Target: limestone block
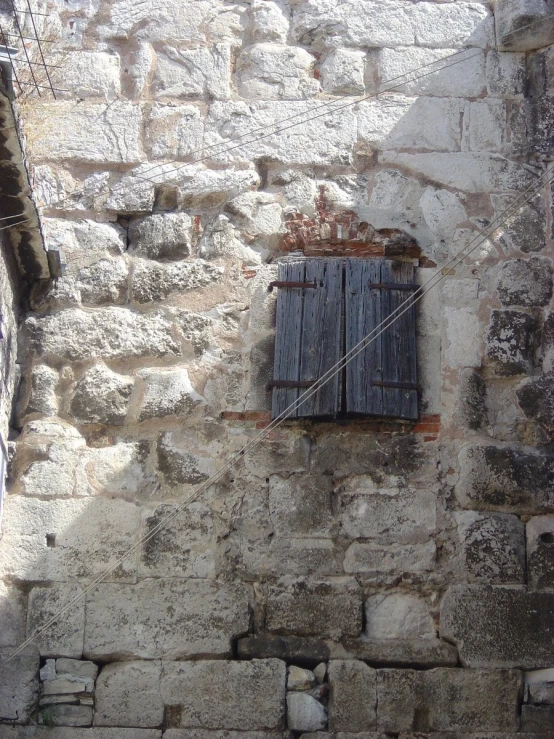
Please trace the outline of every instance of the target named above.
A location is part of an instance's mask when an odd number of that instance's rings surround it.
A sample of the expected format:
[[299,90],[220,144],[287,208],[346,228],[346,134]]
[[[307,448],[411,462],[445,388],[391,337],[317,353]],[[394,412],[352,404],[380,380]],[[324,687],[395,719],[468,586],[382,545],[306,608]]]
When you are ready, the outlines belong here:
[[[84,651],[87,658],[101,660],[166,658],[171,659],[194,657],[223,657],[230,653],[232,639],[249,630],[248,591],[236,583],[222,583],[205,580],[180,580],[147,579],[135,585],[101,584],[87,600],[87,616]],[[134,627],[138,619],[141,624],[140,632]]]
[[[161,684],[161,692],[164,703],[169,706],[181,706],[181,717],[180,724],[183,728],[200,726],[207,729],[238,729],[245,731],[283,729],[286,670],[286,664],[280,660],[268,659],[248,662],[210,661],[164,663]],[[214,702],[214,695],[219,698]]]
[[461,372],[460,379],[460,384],[456,406],[455,413],[459,423],[463,426],[473,430],[477,430],[485,428],[488,420],[488,411],[486,405],[487,388],[484,380],[479,374],[471,369],[466,369]]
[[205,287],[220,279],[223,273],[223,268],[209,264],[202,260],[187,261],[162,264],[145,260],[136,260],[131,286],[133,299],[140,304],[156,301],[161,301],[177,291],[180,293]]
[[309,690],[315,687],[316,682],[314,674],[311,670],[305,669],[292,665],[288,668],[287,679],[287,690],[292,691],[297,690],[302,691]]
[[533,454],[527,454],[514,449],[489,446],[469,446],[462,449],[459,456],[460,470],[460,477],[455,489],[457,499],[464,508],[480,510],[494,510],[522,514],[529,513],[534,514],[554,511],[554,493],[552,487],[554,476],[554,458]]
[[132,726],[145,728],[159,726],[162,722],[164,714],[164,706],[161,695],[160,683],[161,677],[161,661],[132,661],[105,665],[101,671],[96,684],[94,726]]
[[[46,659],[44,666],[39,670],[39,676],[41,681],[54,680],[56,676],[56,671],[55,667],[56,661],[55,659]],[[77,662],[79,661],[75,660]]]
[[[77,728],[66,728],[59,726],[55,730],[56,739],[162,739],[161,730],[146,729],[100,728],[81,729]],[[15,731],[9,725],[0,727],[0,739],[51,739],[53,733],[51,727],[31,726],[18,727]]]
[[496,374],[500,376],[514,376],[531,373],[533,364],[534,335],[537,325],[534,317],[525,313],[513,310],[493,310],[487,331],[487,357]]
[[115,101],[107,105],[93,103],[59,102],[53,103],[45,103],[30,107],[26,114],[27,154],[31,160],[70,161],[99,164],[120,163],[131,164],[141,161],[141,149],[140,144],[142,113],[140,107],[127,101]]
[[238,58],[236,74],[239,95],[245,99],[277,100],[282,99],[287,100],[304,99],[316,95],[320,90],[320,84],[314,77],[315,58],[303,48],[271,43],[258,43],[245,49]]
[[165,482],[171,486],[187,484],[192,485],[197,485],[208,479],[217,470],[213,458],[205,456],[187,451],[187,445],[190,449],[190,443],[188,439],[180,440],[172,433],[167,433],[160,436],[157,446],[158,460],[158,469],[164,476]]
[[373,539],[378,543],[391,544],[396,543],[409,544],[426,543],[435,531],[436,523],[436,501],[434,492],[408,490],[395,488],[389,490],[375,491],[369,490],[364,494],[345,496],[340,520],[344,534],[353,538]]
[[[397,48],[382,48],[379,57],[379,66],[382,78],[381,89],[385,90],[393,88],[395,92],[413,95],[422,95],[454,97],[477,97],[483,94],[485,86],[485,54],[474,49],[459,52],[454,49],[433,49],[410,46]],[[425,66],[425,76],[421,77],[420,68]],[[444,59],[453,54],[457,56]]]
[[519,727],[518,706],[521,687],[521,677],[519,672],[512,670],[470,670],[438,668],[428,671],[382,669],[377,672],[378,728],[388,732],[410,731],[423,729],[427,731],[517,731]]
[[179,173],[179,192],[185,207],[192,207],[201,204],[222,204],[243,192],[254,189],[260,185],[259,175],[254,168],[213,170],[201,169],[194,170],[191,166]]
[[299,693],[291,692],[287,694],[287,724],[289,729],[296,731],[318,731],[326,728],[327,724],[327,712],[323,705],[313,697],[305,693]]
[[269,511],[272,524],[278,536],[306,536],[323,537],[329,535],[333,522],[332,499],[332,482],[328,476],[306,475],[299,474],[284,478],[275,475],[270,477],[269,486]]
[[43,225],[46,245],[49,250],[61,250],[67,263],[66,272],[76,274],[80,269],[89,266],[109,257],[122,255],[125,250],[124,232],[120,227],[105,223],[96,223],[95,221],[82,219],[73,221],[51,218],[44,218]]
[[[293,735],[289,731],[281,732],[260,732],[256,731],[252,732],[246,731],[215,731],[199,729],[168,729],[164,732],[163,739],[293,739]],[[533,737],[524,737],[521,739],[533,739]]]
[[365,601],[366,626],[365,633],[369,639],[406,639],[429,638],[435,636],[435,628],[427,605],[424,600],[415,595],[400,592],[387,594],[373,594]]
[[141,370],[139,375],[146,385],[140,407],[139,416],[140,421],[172,415],[187,415],[204,400],[193,388],[186,368],[180,368],[164,370],[154,368]]
[[226,204],[226,211],[232,215],[239,226],[246,234],[250,240],[253,237],[267,237],[262,240],[266,243],[277,244],[284,230],[282,222],[282,214],[283,210],[275,195],[269,193],[253,192],[247,192],[238,196]]
[[477,3],[456,2],[444,5],[431,2],[423,2],[414,6],[410,14],[415,37],[416,45],[440,48],[474,46],[486,48],[493,45],[494,22],[491,12],[485,5]]
[[461,149],[468,151],[481,151],[498,152],[502,150],[506,141],[506,112],[505,103],[500,100],[491,100],[487,101],[470,102],[465,105],[464,112],[464,137]]
[[554,721],[554,706],[550,705],[522,705],[521,726],[521,730],[529,732],[551,732]]
[[517,396],[519,404],[527,417],[536,420],[539,425],[548,432],[554,429],[554,376],[552,372],[549,373],[535,381],[527,384],[517,390]]
[[[64,656],[78,659],[82,656],[85,613],[85,602],[83,597],[61,618],[50,626],[45,633],[34,641],[39,650],[41,657]],[[56,583],[48,587],[34,587],[30,592],[27,616],[27,637],[31,636],[41,628],[65,606],[70,602],[82,596],[82,587],[76,584],[66,583]]]
[[[248,265],[259,265],[262,260],[259,253],[246,245],[240,237],[240,231],[232,224],[227,216],[220,214],[212,223],[208,225],[198,244],[198,255],[204,259],[225,258],[234,258]],[[267,209],[269,218],[265,218],[260,225],[267,225],[277,216],[279,220],[277,229],[281,229],[281,207],[275,204]],[[255,214],[264,217],[263,211]]]
[[38,460],[31,463],[20,476],[18,487],[25,495],[44,496],[71,497],[75,492],[75,471],[81,456],[80,450],[75,448],[74,444],[63,441],[59,443],[53,443],[38,456]]
[[[351,160],[356,134],[355,114],[351,109],[331,112],[320,118],[314,119],[314,109],[321,104],[314,101],[267,101],[248,104],[244,102],[214,103],[210,107],[206,123],[204,146],[209,147],[220,144],[238,136],[253,135],[243,144],[235,144],[232,151],[217,149],[208,151],[209,160],[219,164],[248,163],[255,159],[266,157],[286,165],[307,164],[318,165],[348,164]],[[297,124],[283,132],[280,122],[292,116]]]
[[319,68],[323,91],[336,95],[349,94],[362,94],[365,90],[365,64],[366,54],[362,51],[357,51],[345,49],[336,49],[326,56]]
[[42,696],[58,696],[88,693],[94,692],[94,681],[90,679],[83,679],[72,676],[66,676],[50,680],[43,681],[42,688]]
[[[9,718],[16,718],[15,723],[27,723],[35,710],[39,692],[39,652],[34,646],[30,646],[7,663],[3,664],[0,673],[0,703],[2,714]],[[0,657],[3,661],[13,653],[13,648],[5,648],[0,651]]]
[[[54,726],[63,726],[86,727],[92,725],[93,710],[92,706],[80,705],[56,704],[48,707],[48,722]],[[39,722],[44,723],[44,711],[39,717]]]
[[70,675],[82,679],[86,679],[90,680],[94,683],[98,674],[98,666],[91,662],[66,658],[56,659],[56,671],[58,675],[65,676]]
[[252,576],[268,575],[279,576],[283,574],[283,561],[287,561],[287,573],[298,577],[311,575],[318,577],[337,576],[343,574],[342,559],[342,551],[330,538],[294,538],[270,536],[256,541],[237,542],[240,552],[240,560],[237,564],[237,568],[247,577]]
[[[139,511],[135,505],[119,500],[110,500],[101,498],[89,499],[44,500],[28,498],[21,496],[8,496],[4,504],[4,522],[2,543],[4,573],[21,580],[48,581],[87,580],[111,567],[135,543],[139,527]],[[122,563],[117,572],[111,575],[112,579],[128,579],[134,575],[136,567],[130,558]]]
[[78,50],[67,53],[62,56],[52,55],[52,63],[60,65],[62,69],[55,71],[55,80],[59,79],[59,85],[68,90],[72,96],[85,99],[101,97],[108,101],[112,101],[118,98],[121,92],[120,75],[120,61],[119,56],[103,52],[95,52]]
[[266,625],[268,631],[279,634],[296,634],[300,636],[316,635],[336,637],[342,634],[346,636],[356,636],[360,633],[362,615],[361,592],[355,579],[345,577],[314,581],[303,579],[282,578],[279,582],[268,587]]
[[0,648],[8,646],[15,647],[22,643],[25,637],[25,615],[26,607],[24,595],[16,586],[0,581]]
[[193,49],[178,48],[172,45],[164,45],[158,53],[157,65],[153,83],[153,90],[156,95],[161,97],[182,98],[192,98],[197,99],[206,97],[210,100],[218,99],[222,100],[230,98],[231,56],[231,46],[226,43],[219,43],[210,48],[204,47]]
[[[542,194],[538,194],[531,199],[529,203],[518,209],[517,213],[503,220],[501,228],[499,242],[508,250],[515,249],[527,253],[540,251],[545,247],[544,206]],[[514,201],[513,196],[499,195],[492,194],[490,199],[494,209],[494,217],[498,219]]]
[[539,0],[502,0],[495,6],[496,36],[499,51],[527,51],[547,46],[554,41],[554,22],[551,16],[549,5]]
[[474,511],[462,511],[454,514],[457,525],[461,549],[461,566],[463,575],[471,582],[496,583],[524,583],[525,553],[525,538],[524,525],[516,516],[501,513],[497,514],[478,513]]
[[145,218],[136,220],[131,223],[129,230],[130,250],[138,256],[149,259],[172,260],[178,260],[191,255],[192,219],[187,213],[156,213]]
[[329,706],[329,728],[333,731],[339,731],[360,732],[376,728],[376,712],[377,702],[376,679],[376,671],[362,662],[351,660],[330,660],[329,667],[330,701]]
[[554,588],[554,516],[540,516],[531,518],[526,525],[527,557],[527,564],[528,582],[532,588]]
[[528,698],[529,702],[536,704],[543,704],[554,705],[554,682],[550,681],[548,682],[538,682],[527,685]]
[[436,236],[444,238],[451,238],[453,233],[458,225],[467,220],[466,210],[460,201],[459,197],[447,190],[432,188],[430,187],[425,189],[419,203],[425,220],[428,226]]
[[173,337],[171,323],[160,311],[143,315],[123,308],[108,307],[91,312],[77,309],[68,309],[55,314],[42,317],[30,315],[26,322],[30,350],[40,356],[59,358],[75,361],[93,359],[101,357],[119,359],[135,357],[158,357],[177,356],[180,352],[180,347]]
[[521,98],[524,94],[524,88],[526,76],[525,63],[525,54],[517,52],[513,53],[493,51],[488,51],[486,62],[486,70],[487,90],[490,97],[513,98]]
[[444,357],[446,364],[450,367],[480,367],[482,363],[481,337],[483,336],[483,326],[475,308],[471,307],[454,308],[450,307],[444,309],[445,323],[445,333],[447,344],[444,351]]
[[550,259],[535,256],[525,260],[521,259],[504,262],[499,272],[497,283],[498,294],[503,305],[510,306],[515,305],[531,307],[536,306],[544,306],[548,304],[552,296],[552,286],[553,268]]
[[[180,577],[213,578],[215,574],[215,553],[214,549],[212,515],[210,509],[203,503],[199,501],[190,504],[173,519],[158,533],[142,545],[139,557],[139,575],[145,577]],[[161,505],[156,508],[143,513],[143,536],[148,534],[175,510],[175,505]]]
[[95,305],[108,304],[124,304],[127,300],[127,293],[129,269],[125,261],[121,259],[101,260],[92,266],[79,270],[75,287],[80,292],[81,302]]
[[114,372],[103,364],[97,364],[87,370],[77,383],[70,407],[70,411],[73,418],[83,423],[101,423],[111,425],[120,425],[124,423],[130,396],[134,384],[132,378]]
[[421,667],[436,667],[440,666],[453,667],[459,664],[457,649],[452,645],[439,639],[432,638],[400,639],[370,639],[366,637],[357,640],[351,639],[343,640],[340,646],[331,646],[331,658],[359,660],[376,664],[396,666],[404,665],[410,667],[417,665]]
[[328,645],[323,640],[291,636],[276,636],[260,634],[255,636],[239,639],[237,651],[239,657],[244,659],[276,658],[292,662],[296,661],[304,664],[315,665],[330,658],[330,651]]
[[344,561],[344,570],[347,574],[378,573],[426,572],[435,570],[436,546],[434,541],[429,541],[423,544],[385,545],[354,541],[346,551]]
[[289,22],[283,9],[279,3],[266,0],[253,0],[250,10],[250,17],[249,32],[250,36],[254,42],[270,42],[285,43],[287,39],[289,27]]
[[110,446],[89,449],[82,455],[80,463],[76,473],[76,495],[91,495],[107,493],[115,497],[126,497],[131,500],[135,500],[141,497],[151,497],[155,481],[147,473],[145,469],[145,463],[149,448],[148,442],[117,442]]
[[402,166],[416,173],[434,180],[438,183],[459,190],[466,190],[470,192],[488,192],[492,190],[518,190],[527,188],[534,180],[534,175],[528,171],[523,171],[519,165],[497,154],[460,152],[450,153],[420,153],[414,154],[385,151],[378,157],[382,163]]
[[40,364],[33,367],[29,375],[24,377],[17,409],[18,418],[21,425],[25,416],[36,413],[47,416],[56,416],[58,411],[58,399],[56,393],[59,377],[58,372],[46,365]]
[[462,664],[469,667],[517,667],[525,669],[539,669],[551,665],[554,657],[553,637],[554,631],[553,612],[554,604],[554,592],[528,592],[523,588],[468,585],[458,585],[449,588],[441,605],[441,636],[457,644]]
[[461,133],[460,128],[460,101],[455,99],[422,98],[409,98],[397,96],[392,96],[361,103],[358,107],[358,138],[361,143],[382,149],[408,148],[425,149],[433,151],[455,151],[459,149]]

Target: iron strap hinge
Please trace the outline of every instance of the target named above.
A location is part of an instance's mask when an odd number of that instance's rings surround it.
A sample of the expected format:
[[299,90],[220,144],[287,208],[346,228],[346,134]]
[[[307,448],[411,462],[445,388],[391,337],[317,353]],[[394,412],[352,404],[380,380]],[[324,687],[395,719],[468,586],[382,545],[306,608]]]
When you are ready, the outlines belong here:
[[317,288],[316,282],[311,283],[311,282],[280,281],[274,281],[269,284],[268,289],[270,291],[272,291],[274,287],[281,288],[286,288],[313,289]]

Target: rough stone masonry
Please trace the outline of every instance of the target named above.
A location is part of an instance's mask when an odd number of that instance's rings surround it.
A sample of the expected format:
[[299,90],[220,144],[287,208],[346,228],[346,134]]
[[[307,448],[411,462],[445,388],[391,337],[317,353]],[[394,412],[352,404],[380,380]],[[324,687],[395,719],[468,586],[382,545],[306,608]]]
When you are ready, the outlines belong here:
[[[416,263],[421,285],[551,166],[554,103],[554,3],[541,0],[456,1],[398,0],[75,0],[51,5],[40,1],[39,31],[53,42],[48,52],[59,100],[30,95],[18,100],[30,174],[47,248],[64,252],[64,275],[28,282],[19,316],[18,383],[9,433],[11,464],[0,539],[0,648],[5,657],[152,530],[183,500],[268,423],[275,328],[275,293],[267,290],[280,260],[294,256],[388,254]],[[287,422],[123,563],[17,658],[0,667],[0,739],[328,739],[552,739],[554,732],[554,345],[552,194],[546,183],[443,279],[418,307],[419,423],[371,419]],[[334,112],[320,110],[324,102],[351,103],[354,95],[368,98]],[[2,288],[11,327],[17,319]]]

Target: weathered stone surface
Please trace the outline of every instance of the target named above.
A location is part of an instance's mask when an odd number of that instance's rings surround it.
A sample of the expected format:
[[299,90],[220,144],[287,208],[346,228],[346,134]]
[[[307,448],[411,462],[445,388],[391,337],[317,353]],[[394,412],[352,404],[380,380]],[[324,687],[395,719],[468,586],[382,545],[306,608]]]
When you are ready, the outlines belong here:
[[370,639],[406,639],[427,638],[435,636],[435,628],[427,605],[424,600],[415,595],[398,592],[390,594],[376,594],[369,597],[365,603],[366,624],[365,635]]
[[[20,580],[60,582],[90,578],[109,568],[135,543],[139,528],[140,513],[136,506],[125,501],[100,498],[87,499],[47,500],[34,499],[21,496],[7,496],[4,507],[2,549],[4,572]],[[134,576],[136,564],[130,559],[125,561],[111,577],[119,580]]]
[[532,369],[534,342],[534,333],[537,327],[534,317],[522,312],[511,310],[493,310],[489,324],[487,336],[487,357],[499,376],[511,376],[530,373]]
[[[215,730],[193,729],[167,729],[163,735],[163,739],[293,739],[293,735],[287,731],[283,732],[233,731],[222,730],[222,731]],[[533,737],[523,737],[523,739],[533,739]],[[543,739],[539,737],[535,739]]]
[[138,256],[150,259],[176,260],[189,256],[191,252],[192,220],[187,213],[158,213],[139,220],[133,221],[129,229],[130,248]]
[[[181,159],[201,149],[204,129],[204,125],[200,110],[197,106],[189,104],[182,105],[154,103],[151,109],[145,134],[145,144],[153,159]],[[166,180],[165,173],[169,175],[168,180],[172,182],[171,168],[160,164],[152,167],[142,175],[138,173],[138,183],[146,188],[149,184],[152,188],[156,182],[162,183]],[[179,165],[172,163],[176,174],[179,170]],[[168,215],[184,217],[182,213],[173,213]],[[180,176],[189,174],[187,167]],[[145,252],[142,256],[151,256]]]
[[110,358],[151,357],[175,356],[179,354],[180,348],[172,334],[170,321],[160,313],[140,314],[121,308],[112,307],[92,312],[75,309],[70,309],[43,317],[30,316],[25,323],[30,339],[30,350],[37,354],[52,357],[59,357],[75,361],[100,357]]
[[132,378],[115,373],[103,364],[98,364],[87,370],[76,385],[70,408],[72,416],[78,421],[85,423],[101,423],[111,425],[123,425],[126,416],[129,400],[134,383]]
[[72,96],[82,98],[91,98],[100,97],[113,102],[121,93],[120,74],[120,61],[119,56],[102,52],[78,51],[66,56],[52,55],[53,62],[61,66],[61,70],[56,73],[63,81],[63,87],[71,92]]
[[490,446],[469,446],[462,449],[459,456],[460,466],[460,477],[455,489],[458,501],[464,508],[481,510],[508,511],[515,513],[540,513],[554,510],[554,495],[551,482],[554,478],[554,461],[549,457],[524,453],[513,449]]
[[401,96],[392,96],[360,103],[358,117],[358,138],[362,144],[381,149],[410,148],[438,151],[453,151],[459,149],[461,136],[460,123],[460,101],[456,99],[416,98]]
[[287,677],[287,690],[301,690],[299,691],[309,690],[315,686],[316,682],[314,674],[312,671],[292,665],[288,668]]
[[[71,609],[55,622],[39,637],[34,642],[38,647],[41,657],[62,656],[70,657],[79,659],[82,654],[85,617],[85,601],[82,597]],[[27,637],[31,637],[34,633],[40,629],[64,607],[69,602],[82,596],[82,589],[79,585],[68,583],[56,583],[48,587],[34,587],[30,592],[27,616]]]
[[298,580],[283,578],[280,582],[268,588],[266,626],[270,632],[280,634],[293,634],[301,636],[316,635],[336,637],[342,634],[346,636],[357,636],[361,630],[361,592],[355,580],[351,578],[330,578],[326,581],[311,581],[304,579]]
[[[58,725],[55,732],[56,739],[161,739],[162,735],[161,730],[144,729],[106,728],[102,727],[89,729],[77,728],[65,728]],[[53,735],[52,728],[41,726],[23,726],[13,729],[9,724],[7,726],[0,726],[0,739],[51,739]]]
[[319,68],[323,91],[336,95],[345,94],[363,94],[365,87],[364,81],[365,73],[365,52],[343,49],[336,49],[326,56]]
[[551,732],[554,724],[554,706],[550,705],[522,705],[521,730],[528,732]]
[[553,636],[554,632],[553,610],[554,604],[554,593],[544,592],[528,592],[518,588],[457,585],[448,590],[441,607],[441,636],[458,644],[462,664],[471,667],[519,667],[527,669],[536,669],[549,666],[554,658]]
[[162,723],[164,715],[164,706],[161,695],[161,661],[132,661],[106,665],[101,671],[96,684],[94,725],[99,726],[114,726],[157,727]]
[[[331,113],[314,121],[312,110],[321,103],[315,102],[293,102],[269,101],[247,104],[243,102],[214,103],[210,108],[206,123],[205,146],[210,147],[236,137],[252,133],[252,138],[247,137],[248,143],[234,145],[233,150],[215,149],[208,151],[207,156],[216,163],[227,164],[250,161],[255,158],[266,157],[283,164],[348,164],[351,160],[353,146],[355,142],[355,118],[350,109]],[[293,115],[300,125],[268,136],[279,121]],[[256,141],[261,135],[260,128],[264,138]]]
[[20,391],[20,398],[18,403],[17,412],[21,425],[25,416],[36,413],[48,416],[53,416],[57,415],[59,405],[56,393],[56,389],[58,385],[59,375],[57,371],[45,365],[40,364],[33,367],[30,376],[24,379],[24,384]]
[[457,415],[463,425],[474,431],[484,428],[488,419],[488,414],[486,404],[486,400],[487,390],[486,383],[480,375],[472,369],[469,368],[462,371],[460,379],[460,388],[458,396],[456,409]]
[[246,99],[272,100],[277,99],[305,99],[317,94],[320,89],[319,83],[314,77],[314,68],[315,58],[303,48],[271,43],[258,43],[245,49],[239,57],[237,65],[238,89],[240,96]]
[[243,192],[249,191],[258,186],[260,182],[259,174],[253,167],[217,170],[198,168],[188,166],[178,173],[179,181],[179,191],[184,207],[191,207],[203,204],[208,206],[226,203],[227,199],[235,197]]
[[550,372],[534,381],[530,382],[519,388],[516,392],[519,404],[527,417],[536,421],[547,433],[551,433],[554,429],[554,373]]
[[4,660],[11,656],[14,648],[5,648],[0,650],[0,658],[3,663],[0,672],[0,703],[2,714],[9,718],[15,718],[15,723],[28,723],[35,709],[39,693],[39,651],[33,646],[29,646],[21,653],[14,657],[11,661],[4,664]]
[[527,567],[528,581],[530,586],[537,589],[554,587],[554,516],[540,516],[529,519],[526,528],[527,556]]
[[78,660],[66,658],[60,658],[55,661],[56,673],[60,676],[65,676],[70,675],[74,677],[94,682],[98,674],[98,666],[95,664],[89,661]]
[[521,688],[521,674],[512,670],[470,670],[438,668],[430,671],[396,670],[384,669],[377,672],[378,729],[394,732],[415,730],[420,731],[517,731],[519,727],[518,705]]
[[158,460],[158,470],[163,474],[165,483],[171,487],[184,484],[196,485],[205,481],[217,470],[213,459],[207,456],[203,456],[187,451],[189,447],[186,440],[180,441],[171,433],[167,433],[160,436],[157,446]]
[[43,223],[46,244],[48,249],[61,250],[67,263],[66,272],[76,273],[81,269],[108,258],[120,256],[125,251],[124,231],[117,226],[105,223],[98,223],[92,220],[82,219],[71,221],[58,218],[44,218]]
[[543,704],[554,705],[554,681],[549,682],[542,682],[532,683],[527,686],[527,690],[528,702],[535,704]]
[[[503,219],[499,232],[499,241],[507,250],[517,250],[526,254],[541,251],[545,245],[545,217],[544,202],[542,194],[538,192],[529,202],[518,209],[516,213]],[[495,219],[503,214],[513,201],[513,196],[492,194],[491,201],[495,210]]]
[[330,653],[328,645],[323,640],[292,636],[259,635],[238,640],[238,656],[246,659],[275,658],[299,664],[315,665],[322,661],[326,661],[329,657]]
[[329,679],[330,693],[329,716],[329,728],[333,731],[342,731],[359,732],[376,728],[376,706],[377,702],[376,681],[376,671],[362,662],[349,660],[331,660],[329,664]]
[[287,723],[289,728],[296,731],[318,731],[326,728],[327,722],[327,712],[323,705],[313,697],[304,693],[287,693]]
[[[84,651],[87,658],[105,660],[141,658],[152,659],[162,657],[169,659],[198,656],[209,657],[221,657],[229,654],[232,639],[246,632],[249,626],[248,591],[235,583],[230,585],[203,580],[160,580],[143,580],[135,585],[122,585],[102,584],[90,595],[87,604],[87,616]],[[139,618],[142,627],[139,633],[133,626]]]
[[219,43],[210,48],[184,49],[168,45],[163,46],[158,55],[155,76],[153,82],[153,90],[161,97],[201,99],[205,97],[211,100],[217,99],[221,100],[230,98],[231,54],[231,48],[229,44]]
[[525,54],[521,53],[510,53],[493,51],[489,51],[487,55],[486,64],[486,69],[487,89],[490,96],[506,98],[517,98],[523,96],[525,79]]
[[0,648],[5,647],[15,647],[24,641],[25,635],[25,617],[26,605],[24,595],[16,586],[0,581]]
[[[259,265],[261,258],[257,251],[247,246],[243,241],[239,230],[232,224],[227,216],[220,214],[206,229],[199,243],[197,254],[203,258],[210,259],[221,257],[239,259],[247,265]],[[270,214],[278,217],[277,231],[281,226],[280,220],[281,208],[277,205],[278,213]]]
[[498,276],[497,288],[499,297],[503,305],[510,306],[514,305],[531,307],[536,306],[544,306],[548,304],[552,296],[552,282],[553,270],[551,260],[535,256],[529,259],[508,261],[503,264]]
[[451,46],[456,48],[468,45],[486,47],[490,46],[493,40],[493,20],[489,10],[482,4],[459,2],[442,7],[438,4],[429,2],[415,5],[411,14],[416,44],[424,46],[443,48]]
[[485,514],[472,511],[455,512],[461,549],[461,562],[462,572],[470,582],[497,583],[523,583],[525,578],[525,537],[524,524],[515,516],[507,514]]
[[52,103],[44,103],[31,107],[27,112],[26,126],[29,133],[27,139],[28,155],[36,161],[44,160],[51,161],[74,161],[99,164],[110,163],[138,163],[141,159],[140,135],[142,114],[139,106],[127,101],[115,101],[107,105],[89,103],[61,102]]
[[548,5],[538,0],[502,0],[498,5],[495,12],[496,30],[496,37],[499,50],[506,51],[526,51],[540,48],[551,44],[554,37],[554,22],[551,16]]
[[457,649],[447,642],[432,638],[416,639],[369,639],[363,636],[360,640],[345,639],[339,646],[333,645],[330,649],[332,658],[363,660],[370,663],[395,666],[408,666],[419,665],[423,667],[455,666],[459,663]]
[[459,368],[478,367],[482,364],[481,338],[483,334],[483,326],[477,313],[476,307],[467,306],[465,307],[448,307],[444,308],[445,326],[445,337],[447,344],[444,352],[446,364],[451,367]]
[[149,475],[145,467],[145,463],[149,448],[148,442],[120,442],[110,446],[88,449],[81,457],[79,465],[76,471],[76,479],[75,492],[79,495],[89,495],[106,494],[134,500],[151,496],[154,483],[153,475]]
[[346,574],[409,572],[424,572],[431,571],[435,568],[436,552],[436,546],[434,541],[429,541],[423,544],[386,545],[355,541],[347,549],[343,564]]
[[121,259],[101,260],[93,265],[79,270],[75,283],[75,288],[79,295],[82,302],[94,305],[111,304],[122,304],[127,302],[128,276],[129,272],[127,263]]
[[291,536],[324,537],[329,534],[333,523],[332,498],[333,487],[330,477],[325,475],[301,475],[292,475],[287,478],[275,475],[270,477],[269,486],[269,511],[272,523],[278,536]]
[[139,420],[143,421],[153,418],[178,415],[186,415],[205,400],[193,389],[187,370],[183,368],[166,370],[150,369],[141,370],[139,374],[145,385],[144,393],[139,410]]
[[[206,729],[276,730],[283,729],[286,674],[285,662],[269,659],[247,662],[209,661],[170,663],[164,662],[161,683],[161,693],[164,703],[169,706],[181,706],[180,726],[184,728],[201,726]],[[219,699],[214,701],[214,695]]]
[[506,142],[506,110],[504,102],[499,99],[467,103],[464,108],[464,135],[462,143],[462,149],[468,151],[481,151],[498,152],[502,150]]
[[162,300],[177,291],[180,293],[208,286],[222,277],[223,268],[198,260],[187,262],[176,262],[168,264],[161,264],[140,259],[135,265],[132,281],[132,298],[139,303],[144,303]]
[[[91,706],[79,705],[56,704],[48,707],[48,722],[53,726],[64,726],[87,727],[92,725],[93,708]],[[39,716],[39,721],[44,724],[44,718],[45,710]]]

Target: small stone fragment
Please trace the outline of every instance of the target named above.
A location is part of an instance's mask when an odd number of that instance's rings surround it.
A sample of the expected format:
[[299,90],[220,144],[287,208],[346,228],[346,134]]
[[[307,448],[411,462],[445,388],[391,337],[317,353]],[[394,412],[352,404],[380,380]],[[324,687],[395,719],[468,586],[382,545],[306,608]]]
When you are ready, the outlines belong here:
[[139,412],[139,421],[166,416],[172,416],[187,415],[198,405],[204,402],[203,397],[196,393],[191,383],[187,370],[183,368],[166,370],[150,369],[140,370],[139,375],[145,383],[145,389]]
[[314,687],[316,681],[314,673],[312,671],[292,665],[288,669],[287,686],[287,690],[296,691],[303,691],[308,690]]
[[317,684],[320,685],[324,682],[327,672],[327,667],[326,663],[322,662],[315,667],[313,671]]
[[56,676],[56,668],[55,670],[56,660],[54,659],[47,659],[44,666],[40,670],[39,676],[41,681],[55,680]]
[[376,594],[369,597],[365,602],[366,620],[366,634],[369,639],[390,639],[431,637],[435,635],[435,628],[427,605],[423,599],[415,595],[402,593],[395,593],[391,594]]
[[137,255],[149,259],[176,260],[191,256],[192,219],[185,213],[165,213],[163,214],[154,214],[143,219],[133,221],[129,228],[130,250]]
[[329,729],[336,731],[360,732],[376,728],[376,708],[377,704],[376,671],[361,661],[353,660],[330,660],[329,666],[330,703],[329,708]]
[[103,364],[98,364],[86,371],[77,384],[71,404],[71,414],[78,421],[85,423],[100,423],[110,425],[120,425],[124,423],[130,397],[134,383],[132,378],[115,373]]
[[327,714],[326,710],[322,704],[314,698],[304,693],[299,693],[291,692],[287,694],[287,716],[288,728],[295,731],[320,731],[325,729],[327,725]]
[[[82,660],[77,660],[66,658],[60,658],[56,660],[56,671],[58,675],[64,675],[62,676],[72,675],[79,678],[88,678],[94,681],[98,674],[98,666],[93,662]],[[48,662],[52,660],[47,660]]]
[[364,93],[365,52],[352,50],[338,49],[328,55],[320,66],[320,73],[323,90],[331,94],[360,94]]

